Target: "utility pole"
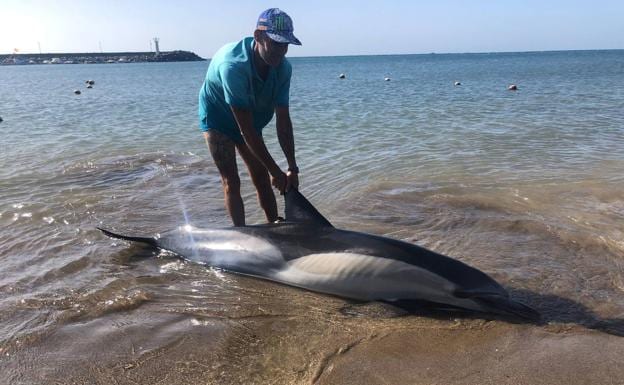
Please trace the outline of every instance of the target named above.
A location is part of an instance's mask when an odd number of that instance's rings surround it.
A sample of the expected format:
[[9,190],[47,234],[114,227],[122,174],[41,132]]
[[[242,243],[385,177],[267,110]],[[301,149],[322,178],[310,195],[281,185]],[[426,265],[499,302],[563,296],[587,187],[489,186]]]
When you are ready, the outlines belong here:
[[101,41],[99,41],[99,45],[100,53],[103,53],[102,49],[102,45]]
[[37,45],[38,43],[39,53],[41,54],[42,53],[41,48],[40,42],[38,40]]

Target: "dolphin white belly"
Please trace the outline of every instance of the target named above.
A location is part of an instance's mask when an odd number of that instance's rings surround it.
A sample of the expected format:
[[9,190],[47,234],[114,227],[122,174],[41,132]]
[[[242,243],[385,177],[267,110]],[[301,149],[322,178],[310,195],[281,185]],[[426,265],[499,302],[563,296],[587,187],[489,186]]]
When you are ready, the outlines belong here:
[[455,288],[454,284],[443,278],[422,268],[400,261],[361,254],[349,253],[322,253],[304,256],[288,262],[284,269],[277,271],[272,278],[276,280],[312,290],[349,297],[360,300],[394,300],[404,298],[420,298],[438,302],[450,296]]

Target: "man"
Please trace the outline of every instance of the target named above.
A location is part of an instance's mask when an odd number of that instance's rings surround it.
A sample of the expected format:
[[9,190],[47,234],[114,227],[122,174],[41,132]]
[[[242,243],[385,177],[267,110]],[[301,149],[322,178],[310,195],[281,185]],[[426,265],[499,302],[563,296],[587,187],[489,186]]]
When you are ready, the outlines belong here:
[[[296,163],[292,123],[289,114],[289,90],[292,69],[285,57],[289,44],[302,45],[294,35],[291,17],[275,7],[261,13],[253,37],[248,37],[238,42],[225,45],[212,57],[199,97],[199,110],[200,126],[212,157],[220,173],[224,192],[226,208],[235,226],[245,226],[244,206],[240,191],[240,182],[236,160],[236,149],[244,161],[257,191],[258,200],[269,222],[278,220],[276,200],[271,185],[283,193],[291,188],[298,188],[298,168]],[[288,172],[284,173],[268,151],[262,137],[262,130],[275,114],[278,140],[288,163]]]

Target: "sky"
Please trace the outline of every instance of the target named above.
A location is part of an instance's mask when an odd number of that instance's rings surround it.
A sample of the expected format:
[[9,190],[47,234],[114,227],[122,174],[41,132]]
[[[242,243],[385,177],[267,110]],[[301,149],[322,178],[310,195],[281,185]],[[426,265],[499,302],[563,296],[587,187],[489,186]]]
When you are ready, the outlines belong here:
[[588,1],[566,0],[386,0],[382,1],[350,0],[272,0],[179,0],[175,1],[153,0],[0,0],[0,54],[23,53],[99,52],[150,51],[152,38],[159,37],[161,51],[178,50],[192,51],[208,59],[224,44],[252,35],[258,15],[266,8],[278,7],[293,17],[295,34],[304,45],[289,48],[289,56],[330,56],[353,55],[529,51],[587,49],[624,49],[624,1],[600,0]]

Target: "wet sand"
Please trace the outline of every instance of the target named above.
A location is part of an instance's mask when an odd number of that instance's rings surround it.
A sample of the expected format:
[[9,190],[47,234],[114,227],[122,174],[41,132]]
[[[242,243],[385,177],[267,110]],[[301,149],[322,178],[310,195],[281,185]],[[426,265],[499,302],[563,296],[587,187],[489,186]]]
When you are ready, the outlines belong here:
[[624,368],[621,364],[624,351],[624,340],[597,332],[589,332],[579,327],[574,327],[564,331],[552,331],[545,328],[497,324],[474,330],[429,329],[394,331],[373,340],[364,342],[335,357],[320,377],[318,384],[516,384],[624,384]]

